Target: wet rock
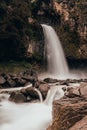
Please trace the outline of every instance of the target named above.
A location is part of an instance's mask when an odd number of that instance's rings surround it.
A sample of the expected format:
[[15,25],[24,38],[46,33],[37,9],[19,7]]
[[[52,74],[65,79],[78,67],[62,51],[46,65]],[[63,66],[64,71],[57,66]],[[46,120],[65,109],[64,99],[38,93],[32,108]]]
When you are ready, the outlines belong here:
[[65,92],[67,89],[68,88],[64,87],[61,89]]
[[44,81],[48,83],[55,83],[59,81],[56,79],[49,78],[45,78]]
[[81,96],[79,91],[79,87],[74,88],[72,87],[68,87],[66,92],[65,93],[66,96],[70,98],[80,97]]
[[11,79],[7,79],[7,82],[6,82],[9,86],[10,87],[15,87],[16,86],[16,82],[15,81]]
[[9,100],[14,102],[17,103],[21,103],[26,102],[27,99],[26,98],[22,93],[18,92],[12,92],[9,98]]
[[40,82],[37,80],[34,85],[35,88],[39,88]]
[[[33,87],[28,87],[30,88],[27,88],[23,94],[26,94],[24,95],[28,96],[33,99],[39,99],[39,95],[38,94],[34,89]],[[23,91],[23,90],[22,89],[22,91]]]
[[87,98],[87,83],[81,83],[80,87],[79,88],[80,95],[86,98]]
[[21,78],[19,78],[16,80],[17,86],[24,86],[27,82],[27,81]]
[[70,130],[87,130],[87,116],[85,116],[82,120],[78,121],[74,126],[69,129]]
[[51,124],[47,130],[67,130],[71,127],[77,122],[81,120],[83,117],[87,115],[87,100],[82,99],[82,98],[77,97],[75,98],[65,98],[58,100],[54,101],[53,104],[53,117],[52,126]]
[[39,89],[43,97],[43,99],[45,99],[47,95],[49,89],[49,85],[47,84],[40,84],[39,87]]
[[67,81],[63,81],[59,84],[62,85],[64,85],[69,86],[69,85]]
[[28,82],[32,83],[33,87],[35,87],[35,83],[37,82],[37,78],[29,75],[27,76],[23,76],[22,79],[26,80]]
[[0,85],[4,84],[6,81],[4,77],[2,76],[0,76]]
[[87,83],[81,83],[79,87],[68,87],[66,92],[65,93],[66,96],[70,98],[74,98],[78,96],[81,97],[87,98]]

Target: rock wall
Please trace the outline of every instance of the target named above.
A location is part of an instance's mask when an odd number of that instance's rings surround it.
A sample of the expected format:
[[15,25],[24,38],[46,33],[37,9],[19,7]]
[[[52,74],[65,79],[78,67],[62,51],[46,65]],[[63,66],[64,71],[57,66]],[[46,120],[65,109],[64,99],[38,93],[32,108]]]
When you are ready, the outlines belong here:
[[47,130],[79,130],[81,127],[81,130],[86,129],[87,129],[87,121],[86,123],[87,117],[86,118],[87,114],[87,93],[86,88],[87,90],[87,85],[86,83],[84,84],[80,84],[82,85],[78,88],[73,88],[73,91],[70,91],[67,96],[62,98],[62,99],[54,101],[53,104],[53,110],[52,115],[53,113],[53,119],[52,123]]
[[[84,0],[85,1],[65,0],[47,0],[49,1],[43,0],[44,1],[38,0],[30,1],[22,0],[16,1],[12,0],[12,1],[9,0],[8,2],[4,1],[1,1],[0,8],[0,16],[1,14],[0,21],[1,25],[0,30],[0,60],[6,59],[9,60],[15,59],[16,61],[19,57],[19,59],[23,59],[25,57],[30,56],[33,54],[38,55],[42,57],[44,48],[43,43],[43,36],[42,29],[40,24],[43,23],[48,24],[54,27],[62,43],[66,57],[75,58],[79,59],[77,58],[87,59],[87,53],[86,55],[87,45],[87,19],[86,21],[87,15],[87,9],[86,11],[87,6],[87,2]],[[29,43],[32,47],[32,52],[31,54],[31,51],[27,54],[28,47]]]

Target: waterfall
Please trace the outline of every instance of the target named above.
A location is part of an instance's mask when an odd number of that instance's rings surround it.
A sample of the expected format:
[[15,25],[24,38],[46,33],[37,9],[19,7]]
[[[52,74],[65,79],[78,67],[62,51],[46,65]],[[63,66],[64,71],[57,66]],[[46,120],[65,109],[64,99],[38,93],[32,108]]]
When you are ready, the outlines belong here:
[[43,102],[48,105],[52,105],[53,100],[57,100],[64,96],[64,91],[62,89],[63,86],[51,86],[53,87],[49,89],[51,90],[49,90],[45,101]]
[[56,33],[52,27],[44,24],[42,24],[44,35],[45,42],[45,46],[47,58],[47,65],[48,63],[47,69],[48,73],[49,73],[55,76],[63,76],[68,74],[69,72],[69,71],[66,60],[64,54],[60,41]]
[[38,93],[40,101],[41,102],[43,102],[43,100],[41,92],[36,88],[33,89]]

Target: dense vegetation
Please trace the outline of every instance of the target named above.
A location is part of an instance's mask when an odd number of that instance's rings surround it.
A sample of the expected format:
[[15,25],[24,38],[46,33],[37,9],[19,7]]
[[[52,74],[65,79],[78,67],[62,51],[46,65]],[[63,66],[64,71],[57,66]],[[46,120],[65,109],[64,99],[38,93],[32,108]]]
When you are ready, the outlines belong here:
[[[42,30],[40,24],[41,23],[48,23],[52,25],[56,30],[61,40],[65,50],[66,56],[79,57],[77,49],[78,50],[81,44],[86,44],[87,40],[87,36],[84,40],[84,38],[80,36],[81,29],[84,29],[84,25],[87,25],[86,21],[87,9],[86,10],[87,4],[86,5],[82,2],[87,2],[84,0],[58,0],[1,0],[0,3],[0,61],[13,60],[17,60],[22,59],[27,56],[27,51],[29,43],[32,41],[36,42],[36,46],[37,46],[37,42],[40,43],[43,41]],[[67,5],[67,8],[69,15],[70,13],[69,20],[67,21],[64,20],[64,14],[62,14],[58,12],[54,9],[53,4],[54,1],[56,1],[63,4],[63,6]],[[73,21],[73,24],[71,24],[71,21]],[[38,59],[40,59],[37,54]]]
[[29,24],[28,22],[28,18],[31,17],[31,10],[30,1],[28,0],[1,0],[0,3],[0,60],[9,60],[11,59],[18,60],[26,56],[28,46],[29,42],[29,40],[33,39],[35,40],[39,40],[40,38],[40,31],[36,31],[40,29],[39,28],[36,22],[34,25]]

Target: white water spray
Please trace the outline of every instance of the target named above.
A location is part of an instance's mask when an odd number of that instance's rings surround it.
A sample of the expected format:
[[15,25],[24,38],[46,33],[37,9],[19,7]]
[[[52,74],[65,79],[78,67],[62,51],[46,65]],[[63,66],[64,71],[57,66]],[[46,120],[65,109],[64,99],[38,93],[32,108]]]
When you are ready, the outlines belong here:
[[[54,100],[57,96],[57,99],[61,98],[64,94],[61,87],[59,86],[53,86],[48,93],[47,97],[45,101],[41,103],[42,102],[38,103],[31,103],[17,104],[10,102],[6,99],[5,101],[1,101],[0,104],[0,130],[20,130],[18,129],[25,130],[46,130],[46,129],[49,125],[52,120],[52,106],[53,98]],[[38,89],[34,90],[37,91],[37,90]],[[3,96],[5,96],[4,94]]]
[[41,92],[36,88],[33,89],[38,93],[40,101],[41,102],[43,102],[43,100]]
[[62,85],[58,86],[52,86],[48,92],[46,99],[44,102],[44,103],[48,105],[52,105],[53,100],[57,100],[64,96],[64,92],[62,88],[63,87],[65,86],[60,86]]
[[45,42],[46,53],[47,57],[48,67],[47,66],[48,73],[50,73],[55,76],[64,76],[68,74],[69,72],[69,71],[66,60],[64,54],[60,41],[56,33],[52,27],[44,24],[42,24],[44,34]]

